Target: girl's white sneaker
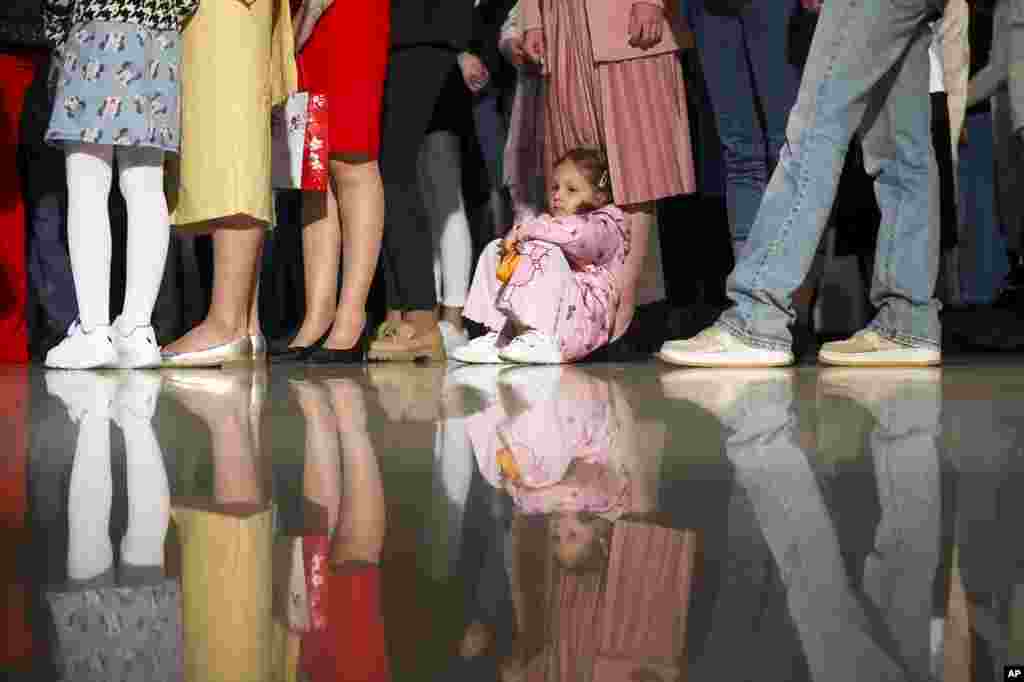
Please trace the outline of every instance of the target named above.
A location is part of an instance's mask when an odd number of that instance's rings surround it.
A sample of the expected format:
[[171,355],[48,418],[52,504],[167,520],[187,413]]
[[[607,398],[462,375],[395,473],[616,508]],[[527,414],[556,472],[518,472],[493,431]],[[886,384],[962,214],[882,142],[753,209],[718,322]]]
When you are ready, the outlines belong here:
[[110,326],[101,326],[87,333],[77,320],[69,329],[66,337],[56,346],[48,352],[45,361],[47,367],[55,369],[95,369],[117,366],[118,356],[111,337],[112,333]]
[[510,362],[522,364],[562,364],[566,363],[558,344],[553,337],[535,330],[529,330],[513,339],[508,345],[499,351],[500,358]]
[[506,364],[500,354],[501,347],[505,341],[498,332],[490,332],[472,340],[453,351],[449,356],[456,361],[468,364]]
[[126,331],[121,328],[119,321],[115,321],[111,330],[114,346],[117,353],[119,367],[129,369],[158,368],[162,362],[160,348],[156,341],[155,333],[152,326],[138,327]]

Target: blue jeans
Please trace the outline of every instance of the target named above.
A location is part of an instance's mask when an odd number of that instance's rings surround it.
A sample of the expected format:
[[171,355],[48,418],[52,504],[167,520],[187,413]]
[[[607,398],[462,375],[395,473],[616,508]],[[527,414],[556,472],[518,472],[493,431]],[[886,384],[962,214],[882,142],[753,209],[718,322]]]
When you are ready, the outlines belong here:
[[795,4],[792,0],[760,0],[749,3],[739,16],[720,16],[706,13],[702,2],[687,3],[688,19],[695,32],[697,46],[722,148],[729,221],[735,246],[740,247],[749,233],[780,150],[785,142],[787,117],[796,99],[799,83],[799,70],[787,60],[788,26]]
[[961,148],[958,171],[960,224],[964,226],[961,253],[960,283],[962,300],[967,304],[990,304],[996,297],[1003,280],[1008,275],[1007,241],[997,219],[995,200],[994,149],[992,131],[992,119],[989,112],[968,113],[965,123],[970,143]]
[[882,216],[870,297],[878,312],[870,327],[886,338],[907,344],[938,348],[940,343],[939,304],[934,296],[939,259],[939,178],[931,138],[928,49],[931,37],[928,23],[939,11],[938,0],[829,0],[822,9],[795,106],[788,121],[786,141],[743,252],[727,284],[728,295],[736,304],[717,323],[750,345],[783,351],[793,343],[788,327],[795,317],[791,296],[807,275],[831,210],[847,148],[854,133],[860,129],[866,169],[873,178]]

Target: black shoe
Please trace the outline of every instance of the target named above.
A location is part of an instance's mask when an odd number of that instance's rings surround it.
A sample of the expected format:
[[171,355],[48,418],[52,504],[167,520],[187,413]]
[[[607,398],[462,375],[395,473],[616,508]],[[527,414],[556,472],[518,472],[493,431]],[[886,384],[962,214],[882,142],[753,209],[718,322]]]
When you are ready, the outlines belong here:
[[291,344],[293,343],[299,331],[295,330],[282,337],[274,339],[268,341],[268,355],[271,356],[278,355],[290,349]]
[[310,349],[303,357],[301,361],[308,365],[350,365],[365,364],[369,345],[369,325],[366,324],[354,346],[348,349],[333,349],[324,347],[323,341],[316,347]]
[[268,357],[271,364],[281,364],[297,362],[301,362],[307,354],[322,347],[331,332],[332,326],[315,342],[311,346],[295,347],[284,346],[284,347],[271,348],[268,353]]

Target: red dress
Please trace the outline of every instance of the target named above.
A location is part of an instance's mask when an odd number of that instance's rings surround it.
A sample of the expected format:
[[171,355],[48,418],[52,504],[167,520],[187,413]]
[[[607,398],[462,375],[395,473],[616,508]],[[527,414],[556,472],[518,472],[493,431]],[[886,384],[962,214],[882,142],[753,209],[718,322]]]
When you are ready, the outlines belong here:
[[304,91],[326,93],[328,100],[328,153],[366,155],[373,159],[378,157],[380,145],[382,100],[388,60],[390,23],[390,0],[336,0],[320,18],[311,36],[297,57],[300,87]]
[[27,302],[26,243],[26,208],[23,195],[23,183],[18,161],[18,138],[21,114],[26,92],[38,69],[45,68],[47,54],[30,50],[0,52],[0,363],[21,363],[29,361],[26,309]]

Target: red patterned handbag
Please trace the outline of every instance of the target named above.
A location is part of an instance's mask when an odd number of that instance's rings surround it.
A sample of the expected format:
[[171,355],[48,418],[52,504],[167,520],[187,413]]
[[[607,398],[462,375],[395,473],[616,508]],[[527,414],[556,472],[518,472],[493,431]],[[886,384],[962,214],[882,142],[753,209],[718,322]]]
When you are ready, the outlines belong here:
[[287,101],[273,108],[271,115],[272,153],[272,185],[274,189],[297,189],[311,191],[327,191],[327,181],[328,97],[322,93],[299,92],[290,96]]

